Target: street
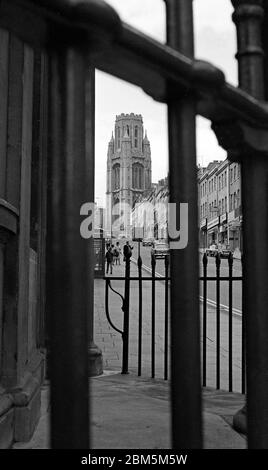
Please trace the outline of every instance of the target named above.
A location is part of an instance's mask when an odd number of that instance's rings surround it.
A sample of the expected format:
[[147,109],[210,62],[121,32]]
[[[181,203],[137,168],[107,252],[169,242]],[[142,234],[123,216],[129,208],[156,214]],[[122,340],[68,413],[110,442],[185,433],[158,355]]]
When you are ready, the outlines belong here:
[[[110,368],[121,368],[122,348],[122,340],[120,334],[111,328],[105,316],[104,304],[104,285],[100,292],[95,288],[95,303],[96,341],[103,351],[105,367]],[[152,330],[152,281],[142,281],[142,376],[151,376]],[[165,300],[165,283],[160,280],[156,282],[155,293],[155,377],[164,378],[164,359],[165,341],[164,322]],[[207,385],[216,388],[216,309],[213,303],[215,299],[215,281],[210,281],[208,285],[207,332]],[[229,358],[228,328],[229,317],[224,305],[228,306],[228,283],[224,281],[221,287],[220,332],[220,388],[227,390],[229,386],[228,378],[229,374],[228,364]],[[238,312],[241,307],[241,281],[236,281],[234,285],[234,306],[238,311],[233,317],[233,333],[232,337],[233,361],[233,390],[241,393],[241,317]],[[138,281],[130,281],[129,369],[137,373],[138,357],[138,325],[139,321],[138,298]],[[109,289],[109,312],[114,323],[121,330],[123,321],[122,302],[121,298]],[[144,268],[142,274],[144,278],[149,277],[150,273],[151,248],[140,246],[140,250]],[[131,266],[131,276],[138,276],[138,271],[135,260],[138,256],[138,250],[135,244]],[[112,281],[112,288],[124,295],[124,279]],[[112,276],[124,276],[124,264],[121,260],[121,266],[114,266]],[[209,258],[208,265],[208,275],[215,275],[215,258]],[[156,260],[156,273],[164,275],[164,260]],[[228,260],[222,260],[221,275],[228,275]],[[234,260],[234,275],[238,276],[242,273],[239,268],[240,261]],[[201,345],[201,354],[202,350],[202,302],[200,299]],[[102,282],[102,280],[96,280],[95,285]]]
[[[233,281],[233,307],[237,315],[241,314],[242,308],[242,281]],[[228,281],[221,281],[220,290],[220,301],[222,308],[226,306],[228,307],[229,298]],[[140,247],[140,253],[142,260],[143,266],[151,268],[151,247],[143,247],[141,242]],[[216,294],[215,281],[208,281],[207,288],[207,297],[208,301],[212,306],[216,299]],[[213,257],[208,257],[207,276],[216,276],[216,259]],[[242,276],[241,260],[233,259],[233,277],[238,277]],[[229,276],[228,259],[221,259],[220,276]],[[165,274],[165,264],[163,259],[156,259],[156,272],[162,276]],[[136,260],[138,257],[138,242],[133,243],[134,248],[133,252],[133,256]],[[203,255],[200,253],[200,276],[203,276],[203,265],[202,261]],[[200,286],[200,294],[202,297],[203,289],[203,284],[201,281]]]

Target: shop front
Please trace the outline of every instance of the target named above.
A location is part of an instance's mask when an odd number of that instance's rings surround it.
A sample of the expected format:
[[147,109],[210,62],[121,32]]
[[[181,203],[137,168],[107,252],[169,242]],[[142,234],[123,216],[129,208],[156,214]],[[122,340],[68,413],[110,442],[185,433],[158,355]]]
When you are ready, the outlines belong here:
[[201,220],[199,234],[199,247],[202,248],[206,248],[207,246],[207,219],[205,218]]
[[233,210],[229,215],[228,222],[229,240],[229,244],[232,251],[233,251],[237,250],[242,251],[242,216],[241,216],[239,211],[237,210]]
[[213,219],[207,224],[207,247],[208,247],[213,244],[217,244],[218,243],[219,231],[219,217],[217,217]]
[[228,234],[227,217],[227,213],[220,215],[220,223],[219,232],[218,243],[225,245],[228,245]]

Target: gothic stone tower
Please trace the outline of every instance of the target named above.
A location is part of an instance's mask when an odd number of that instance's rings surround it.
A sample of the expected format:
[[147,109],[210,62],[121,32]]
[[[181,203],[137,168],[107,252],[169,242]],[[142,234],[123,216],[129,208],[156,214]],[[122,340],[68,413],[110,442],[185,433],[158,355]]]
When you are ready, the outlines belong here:
[[[113,235],[117,236],[121,233],[127,236],[131,236],[131,211],[136,200],[140,195],[144,195],[151,187],[151,155],[150,144],[146,132],[144,133],[142,115],[130,114],[121,114],[116,116],[115,127],[115,131],[108,145],[107,164],[107,222],[106,226],[109,232],[111,228],[111,222],[117,219],[118,223],[113,224]],[[118,218],[122,215],[124,209],[124,217]]]

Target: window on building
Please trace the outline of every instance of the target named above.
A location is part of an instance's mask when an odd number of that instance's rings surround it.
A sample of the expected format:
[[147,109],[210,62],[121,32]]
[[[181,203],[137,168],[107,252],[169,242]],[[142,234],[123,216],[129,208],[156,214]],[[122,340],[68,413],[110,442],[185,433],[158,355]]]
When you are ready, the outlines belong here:
[[237,193],[237,207],[241,206],[240,205],[240,191],[238,188]]
[[219,213],[221,214],[222,207],[221,206],[221,201],[219,201]]
[[135,126],[134,135],[134,147],[137,148],[138,146],[138,126]]
[[121,143],[120,144],[121,140],[121,129],[119,128],[117,128],[117,148],[120,149]]
[[232,212],[233,208],[233,196],[231,193],[230,200],[230,209]]
[[136,189],[143,189],[144,187],[144,170],[142,165],[138,163],[137,163],[133,165],[132,170],[132,187]]
[[226,188],[227,182],[227,173],[225,169],[224,176],[224,185]]
[[119,164],[115,164],[113,168],[113,190],[121,189],[120,188],[120,166]]
[[219,190],[221,190],[221,176],[219,176]]
[[234,210],[236,208],[236,204],[237,200],[236,196],[236,192],[234,192],[234,196],[233,200]]
[[216,185],[217,180],[216,176],[215,178],[214,176],[214,190],[216,190],[217,184]]
[[236,164],[234,167],[234,182],[236,179]]
[[225,206],[224,204],[225,208],[224,212],[227,212],[227,198],[225,195]]
[[230,174],[230,181],[232,184],[233,180],[233,170],[231,167]]

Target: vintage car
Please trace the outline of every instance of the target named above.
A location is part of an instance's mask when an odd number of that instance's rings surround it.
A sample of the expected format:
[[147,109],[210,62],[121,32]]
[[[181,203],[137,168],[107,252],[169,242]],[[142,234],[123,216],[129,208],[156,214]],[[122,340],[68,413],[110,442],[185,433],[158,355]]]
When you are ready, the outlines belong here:
[[229,246],[230,245],[218,244],[220,245],[215,244],[211,244],[209,248],[206,249],[206,252],[207,256],[214,256],[214,257],[219,253],[221,258],[228,258],[230,254],[232,251]]
[[169,255],[169,246],[167,243],[160,241],[155,241],[155,242],[151,251],[151,255],[155,257],[156,259],[158,258],[163,259],[167,256]]
[[219,245],[218,248],[220,255],[223,258],[228,258],[230,254],[231,252],[232,254],[232,250],[231,250],[229,245]]
[[153,246],[154,242],[154,239],[152,238],[144,238],[142,242],[142,246]]

